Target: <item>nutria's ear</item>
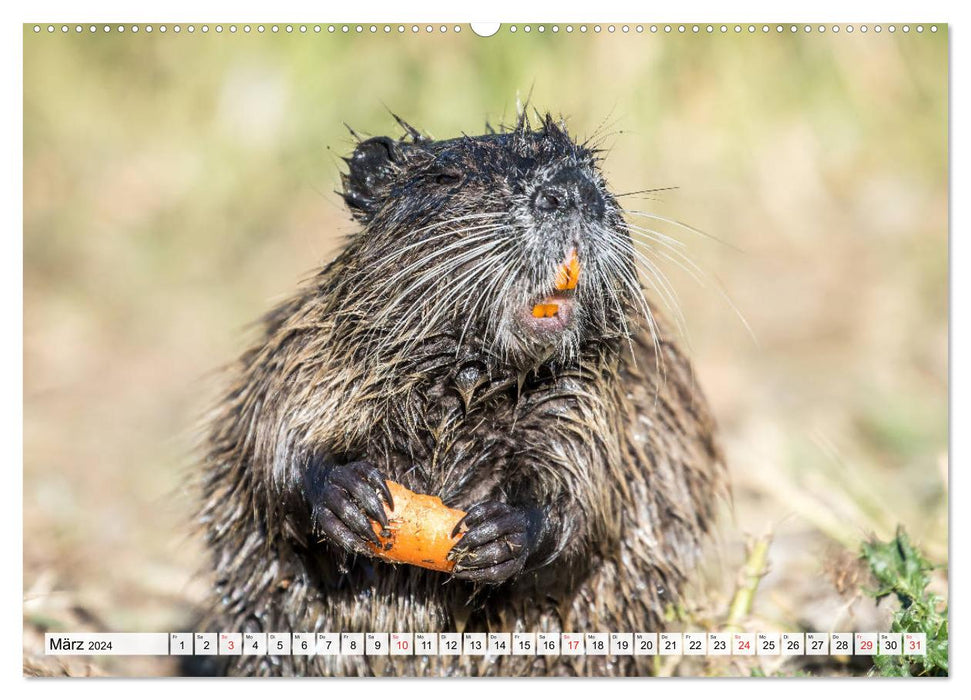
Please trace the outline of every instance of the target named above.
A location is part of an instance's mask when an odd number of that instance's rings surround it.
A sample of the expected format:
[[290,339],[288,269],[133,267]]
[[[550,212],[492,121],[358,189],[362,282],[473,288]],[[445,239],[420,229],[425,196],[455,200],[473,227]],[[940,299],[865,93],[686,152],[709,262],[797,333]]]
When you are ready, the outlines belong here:
[[349,172],[341,176],[343,188],[342,195],[353,216],[360,221],[366,222],[379,210],[393,183],[398,176],[406,157],[405,149],[407,145],[387,137],[375,137],[363,141],[357,145],[351,157],[345,159],[349,167]]

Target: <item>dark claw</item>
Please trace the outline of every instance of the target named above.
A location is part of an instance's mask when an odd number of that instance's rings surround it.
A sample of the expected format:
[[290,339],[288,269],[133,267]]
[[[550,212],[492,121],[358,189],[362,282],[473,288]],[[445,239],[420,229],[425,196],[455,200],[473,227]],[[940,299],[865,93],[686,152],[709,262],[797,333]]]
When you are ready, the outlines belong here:
[[372,520],[377,522],[385,533],[389,525],[382,498],[392,507],[391,494],[379,470],[368,462],[353,462],[345,465],[311,463],[304,477],[305,493],[313,512],[316,522],[326,539],[348,550],[365,555],[371,554],[365,543],[381,544],[380,539],[373,529]]
[[332,513],[326,510],[323,510],[318,513],[318,521],[321,527],[331,540],[353,552],[370,556],[370,552],[361,542],[358,536],[350,530]]
[[521,563],[515,559],[491,567],[479,569],[465,569],[457,564],[453,571],[453,575],[464,580],[482,583],[501,583],[516,574],[521,570]]
[[498,501],[487,501],[473,505],[466,514],[456,525],[451,534],[453,538],[458,534],[463,525],[470,531],[477,525],[495,513],[507,510],[510,507]]
[[385,478],[377,468],[367,462],[355,462],[348,465],[350,467],[354,467],[360,470],[371,485],[380,491],[390,510],[394,511],[394,503],[392,495]]
[[384,507],[378,494],[368,483],[363,482],[350,470],[342,469],[334,472],[330,477],[330,482],[342,488],[360,503],[368,517],[380,523],[384,529],[388,527],[388,520]]
[[349,498],[347,492],[336,486],[325,491],[322,496],[321,503],[325,507],[341,521],[345,526],[359,537],[369,540],[380,545],[380,541],[374,532],[368,519],[360,506]]
[[526,523],[525,518],[521,513],[514,512],[497,513],[494,519],[485,521],[470,528],[463,537],[460,543],[463,549],[470,549],[483,546],[487,543],[507,535],[525,534]]
[[488,501],[476,504],[470,508],[465,517],[470,527],[481,522],[497,513],[511,510],[511,507],[498,501]]
[[463,525],[468,529],[449,554],[449,559],[456,563],[452,572],[455,577],[472,581],[498,584],[516,575],[522,571],[532,546],[527,510],[495,501],[488,501],[474,505],[453,531],[453,537]]
[[494,540],[485,545],[469,550],[462,556],[460,565],[462,569],[487,568],[515,558],[524,548],[524,542],[513,542],[511,538],[503,540]]

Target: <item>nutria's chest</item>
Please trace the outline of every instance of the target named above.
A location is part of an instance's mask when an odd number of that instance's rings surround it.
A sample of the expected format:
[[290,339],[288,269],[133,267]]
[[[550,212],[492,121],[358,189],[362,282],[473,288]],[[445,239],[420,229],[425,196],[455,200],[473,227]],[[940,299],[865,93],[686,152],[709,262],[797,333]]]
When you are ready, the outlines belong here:
[[516,449],[515,432],[517,401],[514,387],[499,388],[479,385],[479,396],[463,395],[450,380],[418,387],[401,396],[368,448],[368,457],[400,483],[417,492],[438,495],[452,507],[464,507],[493,496],[500,489]]
[[402,484],[417,492],[438,495],[450,506],[462,508],[492,497],[508,501],[527,480],[545,478],[546,471],[533,469],[538,460],[555,459],[555,455],[586,453],[575,447],[593,441],[595,431],[603,432],[603,422],[590,422],[591,405],[602,406],[603,384],[577,371],[540,371],[521,377],[488,378],[460,371],[405,393],[368,450],[368,456]]

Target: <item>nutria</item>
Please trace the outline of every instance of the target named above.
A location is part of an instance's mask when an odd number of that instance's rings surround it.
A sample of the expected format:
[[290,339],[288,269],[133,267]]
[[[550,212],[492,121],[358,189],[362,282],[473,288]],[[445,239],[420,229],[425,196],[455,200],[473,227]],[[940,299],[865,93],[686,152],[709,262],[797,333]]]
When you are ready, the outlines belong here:
[[[637,281],[643,254],[599,168],[601,151],[572,139],[564,125],[546,114],[534,128],[523,112],[515,125],[476,136],[433,141],[403,122],[405,138],[359,138],[343,177],[343,199],[360,227],[337,256],[294,296],[264,317],[260,339],[231,369],[230,385],[209,420],[201,518],[216,577],[208,630],[241,632],[656,631],[694,565],[726,480],[709,410],[684,353]],[[228,656],[228,674],[240,675],[634,675],[650,673],[648,657]],[[374,560],[366,545],[389,500],[385,478],[467,512],[452,573]],[[567,251],[574,251],[582,268],[575,289],[559,292],[553,281]]]

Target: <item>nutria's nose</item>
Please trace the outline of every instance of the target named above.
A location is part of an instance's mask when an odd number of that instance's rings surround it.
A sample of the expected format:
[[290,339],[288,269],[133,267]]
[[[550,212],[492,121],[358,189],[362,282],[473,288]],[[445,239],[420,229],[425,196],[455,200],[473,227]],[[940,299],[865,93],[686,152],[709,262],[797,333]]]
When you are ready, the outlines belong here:
[[604,199],[598,188],[586,174],[575,168],[567,168],[560,171],[545,183],[538,188],[534,196],[533,204],[537,211],[545,214],[564,213],[574,210],[588,216],[601,217],[604,212]]

